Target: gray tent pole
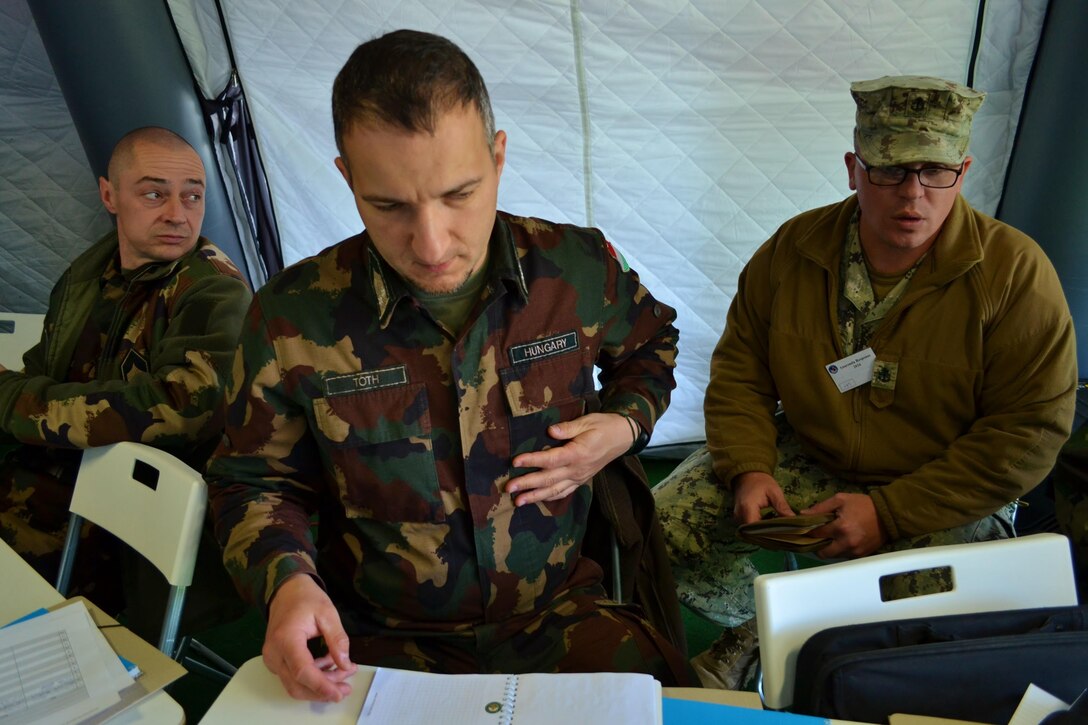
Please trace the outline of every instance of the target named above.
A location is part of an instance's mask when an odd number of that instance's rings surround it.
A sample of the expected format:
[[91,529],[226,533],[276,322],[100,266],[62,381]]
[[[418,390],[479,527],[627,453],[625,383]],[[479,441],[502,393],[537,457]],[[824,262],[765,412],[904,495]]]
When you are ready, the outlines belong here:
[[1032,236],[1044,249],[1056,268],[1075,321],[1080,378],[1088,377],[1088,184],[1084,172],[1088,165],[1088,136],[1083,125],[1088,118],[1088,69],[1084,61],[1084,40],[1088,27],[1088,4],[1082,0],[1050,0],[1044,32],[1040,42],[1002,198],[997,217]]
[[202,232],[244,269],[244,257],[187,62],[168,13],[165,0],[96,0],[92,2],[56,2],[49,0],[27,0],[94,174],[105,175],[112,146],[130,129],[151,125],[167,127],[187,139],[203,158],[208,177],[205,218]]

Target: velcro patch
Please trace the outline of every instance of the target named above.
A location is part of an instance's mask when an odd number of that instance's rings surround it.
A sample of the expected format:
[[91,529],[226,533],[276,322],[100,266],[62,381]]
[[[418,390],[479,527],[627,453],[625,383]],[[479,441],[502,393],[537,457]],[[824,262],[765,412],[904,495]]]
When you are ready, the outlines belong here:
[[514,365],[533,361],[569,352],[578,349],[578,335],[576,330],[527,343],[512,346],[508,351],[509,361]]
[[380,369],[330,377],[324,380],[325,391],[326,397],[331,397],[408,384],[406,367],[404,364]]
[[890,390],[894,390],[896,386],[898,367],[898,362],[876,360],[872,371],[871,384],[872,387]]

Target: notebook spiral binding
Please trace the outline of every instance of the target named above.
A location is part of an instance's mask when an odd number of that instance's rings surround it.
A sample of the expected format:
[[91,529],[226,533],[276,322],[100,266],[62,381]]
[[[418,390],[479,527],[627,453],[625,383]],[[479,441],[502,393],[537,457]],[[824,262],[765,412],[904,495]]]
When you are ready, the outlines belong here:
[[518,675],[510,675],[506,679],[499,725],[512,725],[517,700],[518,680]]

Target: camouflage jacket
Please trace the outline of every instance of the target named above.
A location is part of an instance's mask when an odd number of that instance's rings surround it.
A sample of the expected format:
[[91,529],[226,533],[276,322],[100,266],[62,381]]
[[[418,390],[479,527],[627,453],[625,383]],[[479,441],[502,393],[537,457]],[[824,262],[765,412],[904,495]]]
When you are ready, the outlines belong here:
[[[229,393],[226,435],[209,468],[210,497],[227,566],[247,598],[266,603],[280,581],[296,571],[318,576],[340,608],[376,627],[449,630],[535,610],[567,587],[594,583],[600,569],[581,565],[580,547],[592,492],[587,485],[563,500],[515,508],[502,488],[518,472],[511,467],[512,456],[556,444],[545,434],[548,425],[580,416],[597,394],[603,411],[628,413],[649,432],[666,407],[673,380],[677,337],[673,310],[652,297],[598,231],[500,214],[491,237],[489,278],[477,306],[456,339],[441,328],[373,249],[365,232],[285,270],[257,293],[244,326]],[[315,512],[320,518],[316,543],[308,523]],[[593,366],[599,366],[601,391],[594,391]]]
[[0,438],[28,445],[79,449],[127,440],[152,444],[188,459],[194,441],[210,441],[221,429],[222,373],[227,369],[236,345],[238,329],[251,296],[247,283],[228,257],[202,237],[192,252],[172,263],[146,265],[128,282],[102,345],[102,353],[90,382],[66,382],[73,355],[91,313],[101,295],[103,275],[117,256],[117,233],[111,232],[76,259],[52,290],[41,341],[24,355],[24,371],[0,372]]

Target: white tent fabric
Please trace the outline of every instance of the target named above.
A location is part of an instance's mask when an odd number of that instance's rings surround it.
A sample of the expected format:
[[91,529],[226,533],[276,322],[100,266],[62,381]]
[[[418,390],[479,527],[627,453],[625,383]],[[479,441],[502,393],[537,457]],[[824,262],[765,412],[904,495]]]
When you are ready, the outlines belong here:
[[455,0],[440,4],[418,0],[390,3],[231,0],[223,9],[268,169],[288,264],[360,230],[348,190],[336,172],[329,99],[334,75],[359,41],[402,26],[446,34],[470,53],[490,87],[498,124],[509,133],[509,152],[499,203],[515,213],[599,226],[618,245],[653,293],[678,309],[681,338],[677,393],[655,434],[654,444],[703,440],[702,402],[710,357],[743,263],[777,226],[797,212],[841,198],[847,193],[841,153],[850,147],[854,106],[846,90],[852,80],[894,73],[930,74],[967,81],[977,29],[981,38],[974,83],[990,95],[977,120],[973,150],[976,160],[964,192],[982,211],[996,208],[1045,4],[1042,0],[987,5],[980,29],[978,1],[806,0],[723,2],[719,0],[526,2],[507,0]]
[[0,170],[0,292],[0,311],[44,314],[52,285],[75,256],[110,229],[113,224],[99,200],[96,182],[27,4],[22,1],[0,3]]
[[[168,6],[196,83],[197,90],[205,101],[217,100],[227,87],[232,77],[232,65],[223,26],[216,8],[215,0],[168,0]],[[224,136],[223,121],[219,114],[212,114],[208,119],[217,142],[213,144],[214,153],[229,201],[244,260],[233,260],[242,263],[256,289],[268,279],[257,248],[256,231],[247,212],[251,204],[248,194],[254,192],[240,183],[235,170],[237,159],[232,157],[229,145],[221,142]]]
[[[652,293],[678,309],[681,346],[674,403],[655,431],[654,444],[703,440],[702,401],[709,364],[741,266],[782,221],[802,210],[837,200],[848,193],[842,157],[851,144],[853,109],[848,82],[888,74],[925,74],[966,81],[973,66],[975,86],[990,93],[976,121],[972,152],[976,159],[964,193],[978,208],[992,213],[998,202],[1025,87],[1046,6],[1045,0],[983,4],[976,0],[630,0],[621,4],[610,0],[368,0],[231,0],[222,6],[267,168],[287,264],[358,232],[361,226],[349,192],[331,163],[336,154],[329,111],[331,83],[357,43],[402,26],[442,33],[461,45],[478,64],[490,88],[498,125],[509,133],[508,158],[500,192],[500,207],[515,213],[597,226],[620,248]],[[214,43],[201,40],[199,12],[178,9],[178,4],[208,5],[208,0],[170,0],[191,58],[205,57]],[[221,73],[221,60],[194,62],[209,78]],[[982,41],[972,67],[976,32]]]

